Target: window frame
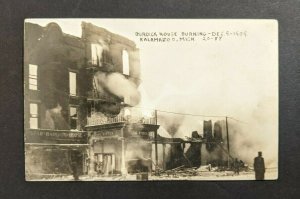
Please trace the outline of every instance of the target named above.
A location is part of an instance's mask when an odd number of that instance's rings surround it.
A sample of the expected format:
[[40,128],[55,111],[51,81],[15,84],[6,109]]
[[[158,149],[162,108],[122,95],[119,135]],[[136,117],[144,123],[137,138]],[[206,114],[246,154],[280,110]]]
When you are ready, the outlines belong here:
[[[30,90],[37,91],[38,89],[38,65],[36,64],[28,64],[28,89]],[[31,74],[31,67],[33,66],[37,67],[35,69],[35,74]],[[36,84],[32,84],[31,80],[36,81]]]
[[[101,62],[103,50],[104,50],[102,45],[99,43],[91,43],[91,63],[92,65],[102,67],[102,63]],[[99,56],[99,58],[97,57],[95,60],[94,58],[96,57],[93,57],[94,55]],[[101,50],[101,52],[98,52],[98,50]],[[96,52],[93,51],[96,49]]]
[[[39,129],[39,125],[40,127],[39,122],[39,103],[35,102],[29,102],[29,128],[32,129]],[[31,119],[35,119],[37,120],[36,123],[36,128],[32,128]],[[31,104],[32,105],[36,105],[36,114],[32,114]]]
[[[77,71],[69,70],[69,95],[74,97],[78,95],[77,80],[78,82],[78,73]],[[71,92],[71,74],[75,74],[75,91],[74,89],[75,93],[75,94]]]

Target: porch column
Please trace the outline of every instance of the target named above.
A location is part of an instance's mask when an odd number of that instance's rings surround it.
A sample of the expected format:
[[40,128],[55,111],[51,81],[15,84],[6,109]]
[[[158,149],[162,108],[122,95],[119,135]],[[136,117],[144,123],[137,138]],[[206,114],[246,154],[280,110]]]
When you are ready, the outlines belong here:
[[90,144],[90,148],[89,152],[90,150],[89,159],[90,157],[89,165],[90,163],[89,168],[90,168],[88,172],[89,175],[94,175],[96,174],[94,164],[95,166],[94,161],[95,163],[94,154],[94,141],[95,140],[91,139]]
[[155,174],[158,175],[158,148],[157,143],[158,145],[157,140],[157,129],[155,132],[155,139],[154,137],[155,141]]
[[112,157],[112,173],[114,173],[115,167],[115,155],[113,153],[111,159]]
[[122,127],[121,132],[121,137],[122,135],[121,140],[122,151],[121,166],[121,171],[122,175],[126,175],[127,173],[127,171],[125,163],[125,144],[124,131]]

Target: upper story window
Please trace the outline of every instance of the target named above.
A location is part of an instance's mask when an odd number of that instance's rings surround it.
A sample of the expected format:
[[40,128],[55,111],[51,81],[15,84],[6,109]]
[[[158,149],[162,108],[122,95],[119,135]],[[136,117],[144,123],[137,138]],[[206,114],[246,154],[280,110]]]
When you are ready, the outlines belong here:
[[91,48],[92,62],[93,65],[101,66],[101,60],[103,48],[102,47],[100,44],[91,44]]
[[73,130],[77,129],[77,109],[76,107],[72,107],[71,105],[70,110],[70,129]]
[[38,129],[38,104],[36,103],[30,103],[30,116],[29,125],[31,129]]
[[125,50],[124,49],[122,53],[123,67],[123,74],[128,75],[129,75],[129,56],[127,51]]
[[74,72],[69,72],[69,94],[72,96],[76,96],[77,92],[77,74]]
[[37,73],[38,67],[37,65],[29,64],[29,89],[32,90],[37,90],[38,86],[37,83]]

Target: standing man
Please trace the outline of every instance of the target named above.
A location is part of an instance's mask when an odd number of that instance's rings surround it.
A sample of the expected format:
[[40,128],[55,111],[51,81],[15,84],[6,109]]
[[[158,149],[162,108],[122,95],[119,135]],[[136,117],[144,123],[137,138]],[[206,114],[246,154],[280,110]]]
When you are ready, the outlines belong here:
[[70,164],[72,172],[72,174],[74,178],[75,181],[78,181],[79,179],[79,170],[78,166],[79,162],[78,159],[80,155],[81,154],[77,151],[71,150],[70,153]]
[[258,157],[255,157],[254,162],[254,166],[255,176],[256,180],[264,180],[265,166],[264,162],[264,158],[262,156],[262,152],[258,152]]
[[239,175],[240,167],[240,163],[237,158],[235,158],[234,163],[234,174],[235,174]]

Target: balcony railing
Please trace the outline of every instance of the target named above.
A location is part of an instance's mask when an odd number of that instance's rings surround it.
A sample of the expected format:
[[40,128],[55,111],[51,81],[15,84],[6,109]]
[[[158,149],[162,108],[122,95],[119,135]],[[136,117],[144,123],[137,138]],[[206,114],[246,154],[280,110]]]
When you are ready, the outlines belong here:
[[87,117],[87,125],[91,126],[93,125],[97,125],[110,124],[122,122],[131,123],[150,124],[155,125],[156,123],[156,117],[154,113],[154,111],[148,112],[150,111],[145,112],[143,109],[130,107],[132,108],[125,108],[121,110],[120,114],[119,114],[115,117],[108,117],[103,114],[99,112],[91,113],[91,117]]

